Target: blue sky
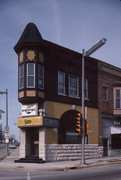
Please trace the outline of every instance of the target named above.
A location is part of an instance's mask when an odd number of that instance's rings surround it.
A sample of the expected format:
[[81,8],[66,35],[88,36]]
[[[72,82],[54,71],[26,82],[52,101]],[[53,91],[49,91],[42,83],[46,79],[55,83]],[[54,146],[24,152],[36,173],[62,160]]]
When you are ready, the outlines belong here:
[[[18,129],[15,124],[20,111],[20,105],[18,102],[18,98],[17,89],[18,91],[17,76],[18,72],[17,65],[17,56],[13,49],[15,45],[20,37],[26,25],[30,22],[32,22],[36,24],[43,38],[47,40],[58,44],[73,50],[81,53],[83,48],[87,50],[98,41],[103,38],[107,38],[107,43],[91,56],[116,66],[121,67],[121,0],[19,0],[0,0],[0,53],[1,57],[0,70],[0,90],[4,90],[8,87],[9,95],[9,122],[11,133],[16,135],[18,138]],[[0,95],[0,109],[5,109],[5,95]],[[1,121],[4,127],[5,121],[5,116],[4,114]]]

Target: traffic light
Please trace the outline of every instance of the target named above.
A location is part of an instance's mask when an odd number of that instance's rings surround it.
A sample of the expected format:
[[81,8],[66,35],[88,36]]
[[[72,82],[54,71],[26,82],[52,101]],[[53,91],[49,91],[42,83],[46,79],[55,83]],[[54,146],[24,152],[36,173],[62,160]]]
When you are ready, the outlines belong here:
[[75,131],[79,134],[77,135],[81,135],[81,113],[78,112],[76,116],[76,126]]

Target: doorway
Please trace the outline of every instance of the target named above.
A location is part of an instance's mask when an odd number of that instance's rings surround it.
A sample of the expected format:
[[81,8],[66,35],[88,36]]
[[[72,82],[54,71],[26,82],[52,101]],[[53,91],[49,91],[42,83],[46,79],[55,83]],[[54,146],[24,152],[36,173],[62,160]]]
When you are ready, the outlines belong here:
[[35,127],[30,127],[32,128],[27,128],[26,133],[26,157],[34,157],[39,158],[39,128]]

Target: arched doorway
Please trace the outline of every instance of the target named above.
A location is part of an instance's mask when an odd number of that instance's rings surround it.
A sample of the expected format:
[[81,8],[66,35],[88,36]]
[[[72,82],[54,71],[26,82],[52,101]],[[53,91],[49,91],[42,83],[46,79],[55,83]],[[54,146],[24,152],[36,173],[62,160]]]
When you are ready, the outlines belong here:
[[79,111],[73,110],[68,110],[70,111],[66,111],[61,117],[59,123],[58,136],[58,140],[59,144],[76,144],[81,143],[81,137],[77,134],[75,130],[76,124],[76,116],[78,112]]

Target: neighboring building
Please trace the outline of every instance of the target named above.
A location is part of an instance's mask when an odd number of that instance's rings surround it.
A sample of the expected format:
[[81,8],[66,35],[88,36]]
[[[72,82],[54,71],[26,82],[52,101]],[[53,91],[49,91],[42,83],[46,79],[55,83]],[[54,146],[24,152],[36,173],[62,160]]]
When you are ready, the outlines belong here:
[[111,65],[104,62],[98,61],[98,68],[99,66],[98,73],[98,89],[99,109],[99,143],[102,144],[103,142],[104,150],[104,155],[111,155],[110,152],[115,150],[113,149],[121,149],[121,103],[121,96],[120,92],[121,86],[121,69]]
[[[46,160],[48,152],[46,146],[48,145],[56,144],[56,148],[61,144],[65,147],[63,144],[69,145],[73,144],[77,145],[82,142],[80,137],[75,130],[75,121],[77,113],[81,111],[81,59],[81,54],[58,45],[43,39],[37,28],[33,23],[29,23],[26,27],[18,42],[14,48],[18,56],[18,100],[22,105],[21,112],[21,116],[18,120],[18,126],[20,129],[21,138],[20,149],[20,158],[29,158],[34,157]],[[120,94],[120,90],[116,91],[116,87],[115,82],[120,81],[120,69],[107,64],[91,57],[85,57],[85,93],[86,119],[90,126],[90,133],[85,136],[85,143],[93,146],[95,143],[99,147],[105,144],[106,148],[108,143],[112,141],[106,139],[114,138],[106,131],[106,122],[108,125],[109,129],[115,128],[110,123],[115,121],[108,120],[114,118],[114,114],[121,113],[113,108],[113,90]],[[94,157],[98,157],[97,153]],[[117,105],[114,103],[116,108]],[[53,148],[49,146],[50,149]],[[98,154],[98,149],[96,151]]]

